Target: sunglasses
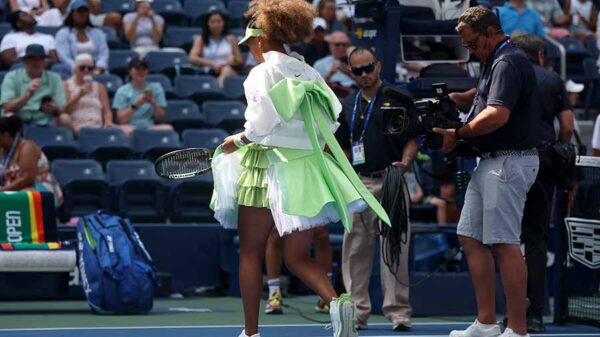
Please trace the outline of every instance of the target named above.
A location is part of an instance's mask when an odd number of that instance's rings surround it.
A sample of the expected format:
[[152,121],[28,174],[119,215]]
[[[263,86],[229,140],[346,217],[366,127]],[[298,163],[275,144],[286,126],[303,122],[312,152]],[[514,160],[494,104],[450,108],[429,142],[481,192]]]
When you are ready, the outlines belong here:
[[468,43],[462,45],[462,47],[470,50],[475,50],[477,48],[477,44],[480,36],[482,35],[480,34],[478,34],[476,38],[472,42]]
[[360,76],[364,73],[368,74],[372,73],[375,69],[375,64],[373,63],[360,67],[356,68],[352,67],[351,70],[354,76]]
[[79,65],[79,70],[82,71],[92,71],[94,70],[94,66],[85,65],[81,65],[80,67]]

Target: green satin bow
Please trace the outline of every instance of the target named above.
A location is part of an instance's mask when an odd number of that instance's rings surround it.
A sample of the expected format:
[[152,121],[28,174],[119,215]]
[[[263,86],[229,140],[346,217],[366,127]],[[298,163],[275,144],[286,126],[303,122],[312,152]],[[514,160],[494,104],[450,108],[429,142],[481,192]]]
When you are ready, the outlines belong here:
[[329,127],[330,124],[336,122],[336,116],[331,102],[336,98],[331,95],[325,84],[320,81],[302,81],[286,78],[278,83],[269,90],[269,95],[278,113],[284,121],[289,122],[297,111],[301,113],[317,160],[326,182],[331,191],[335,201],[335,206],[343,225],[349,232],[352,228],[352,222],[347,209],[348,202],[344,199],[338,187],[334,182],[330,172],[325,163],[325,157],[318,140],[315,124],[341,169],[362,198],[384,223],[390,225],[389,217],[383,208],[360,180],[334,136]]

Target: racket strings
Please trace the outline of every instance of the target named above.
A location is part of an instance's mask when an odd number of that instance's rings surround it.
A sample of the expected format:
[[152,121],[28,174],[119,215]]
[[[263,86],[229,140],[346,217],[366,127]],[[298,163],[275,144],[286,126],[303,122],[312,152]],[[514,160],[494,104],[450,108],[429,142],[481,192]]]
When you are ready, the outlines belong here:
[[210,169],[210,164],[211,156],[209,152],[205,150],[194,150],[192,151],[183,151],[175,153],[162,159],[159,165],[159,174],[166,177],[173,179],[189,177],[193,176]]

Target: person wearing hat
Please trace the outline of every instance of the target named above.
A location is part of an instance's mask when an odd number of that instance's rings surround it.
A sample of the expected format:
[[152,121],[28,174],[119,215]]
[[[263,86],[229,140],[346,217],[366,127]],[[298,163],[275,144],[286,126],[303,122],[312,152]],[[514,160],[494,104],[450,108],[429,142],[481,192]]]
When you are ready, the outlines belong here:
[[153,0],[135,0],[135,12],[126,14],[123,18],[123,24],[125,37],[130,42],[132,49],[141,55],[145,55],[148,51],[159,50],[159,45],[164,33],[164,20],[161,16],[154,13],[152,6]]
[[[113,12],[103,13],[101,9],[101,0],[84,0],[89,7],[90,18],[89,19],[92,26],[97,27],[105,26],[108,27],[112,27],[117,33],[121,30],[122,18],[121,14],[118,12]],[[55,7],[60,9],[61,13],[62,13],[66,16],[68,15],[72,5],[73,0],[52,0]]]
[[31,44],[37,44],[42,45],[49,56],[46,60],[48,66],[58,61],[55,44],[55,38],[51,35],[34,31],[36,24],[35,18],[29,13],[22,11],[17,11],[10,14],[10,23],[13,30],[2,38],[0,45],[0,57],[5,68],[8,69],[14,64],[18,62],[21,57],[25,54],[26,47]]
[[238,75],[237,69],[243,64],[244,60],[236,39],[234,35],[230,34],[226,15],[220,9],[214,9],[207,14],[202,27],[202,34],[195,39],[188,58],[190,63],[202,67],[202,71],[208,74],[214,75],[218,77],[219,86],[223,87],[225,77],[234,76]]
[[76,56],[80,54],[90,54],[96,62],[95,73],[104,73],[108,67],[109,53],[106,36],[102,30],[93,26],[90,21],[89,10],[88,3],[84,0],[76,0],[72,2],[64,22],[65,26],[58,31],[56,35],[56,42],[59,59],[64,64],[71,68],[73,67]]
[[148,73],[148,66],[145,60],[139,56],[132,58],[129,64],[128,71],[130,82],[120,87],[115,94],[113,104],[113,108],[117,110],[117,120],[121,128],[129,135],[137,128],[164,129],[172,129],[172,126],[168,124],[160,124],[164,119],[167,104],[164,91],[161,84],[147,81]]
[[43,126],[53,124],[70,128],[71,121],[69,116],[63,113],[63,108],[65,104],[65,97],[61,78],[58,74],[45,70],[45,62],[47,55],[43,46],[38,44],[32,44],[27,47],[23,57],[24,67],[11,71],[4,77],[1,88],[0,101],[3,115],[15,114],[25,123]]
[[330,55],[330,51],[328,43],[325,40],[328,28],[327,22],[322,17],[315,17],[313,21],[313,32],[310,41],[306,43],[302,43],[295,46],[292,49],[304,57],[306,63],[312,66],[316,61]]

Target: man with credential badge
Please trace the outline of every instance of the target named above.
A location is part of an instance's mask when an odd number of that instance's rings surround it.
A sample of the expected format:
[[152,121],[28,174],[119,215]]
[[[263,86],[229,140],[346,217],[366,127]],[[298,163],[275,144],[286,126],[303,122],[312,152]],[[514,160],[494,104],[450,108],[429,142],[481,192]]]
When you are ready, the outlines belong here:
[[[347,152],[356,171],[367,188],[379,199],[382,193],[385,169],[391,165],[402,173],[409,169],[418,149],[416,135],[392,135],[384,133],[384,116],[386,110],[405,109],[400,102],[385,96],[381,91],[390,85],[379,79],[381,66],[372,50],[364,47],[358,47],[348,56],[353,76],[361,89],[354,95],[349,95],[342,101],[343,109],[339,120],[340,126],[336,134],[339,143]],[[380,235],[380,226],[376,216],[371,210],[353,215],[353,231],[344,234],[342,261],[342,274],[347,291],[352,293],[357,307],[357,324],[359,329],[366,329],[371,307],[368,290],[377,238],[381,237],[382,242],[387,238]],[[405,331],[410,329],[412,309],[409,302],[408,254],[409,239],[402,241],[400,257],[393,273],[381,260],[381,281],[384,294],[383,313],[392,322],[394,331]],[[410,238],[409,224],[403,234],[405,238]],[[404,200],[409,202],[409,197],[405,195]]]

